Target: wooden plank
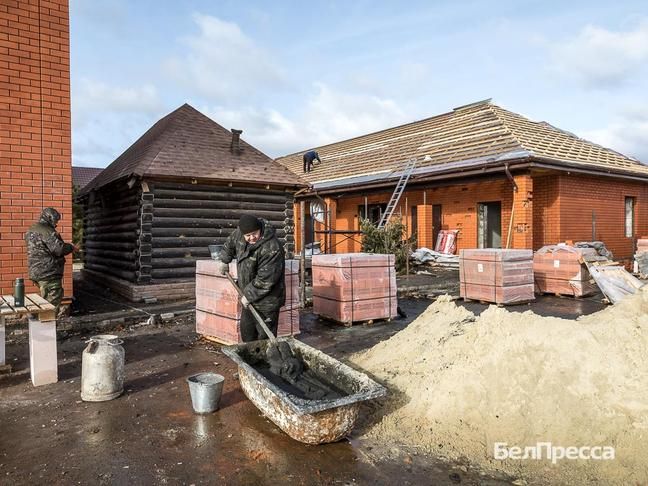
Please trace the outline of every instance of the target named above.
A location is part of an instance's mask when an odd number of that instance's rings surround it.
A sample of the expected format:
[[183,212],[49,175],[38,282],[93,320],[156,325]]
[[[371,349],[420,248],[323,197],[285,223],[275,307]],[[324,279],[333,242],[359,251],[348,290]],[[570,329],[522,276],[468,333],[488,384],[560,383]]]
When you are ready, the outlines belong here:
[[28,293],[25,297],[25,307],[32,313],[37,313],[40,311],[40,307],[36,304],[30,299],[29,294]]
[[12,296],[3,296],[3,298],[7,303],[8,305],[14,309],[15,313],[20,314],[24,314],[29,312],[26,307],[22,306],[15,306],[14,297]]
[[27,296],[30,300],[41,308],[41,310],[55,310],[55,306],[49,302],[39,295],[38,294],[30,293],[31,294],[27,294]]
[[10,315],[15,313],[12,307],[5,301],[3,297],[0,297],[0,315],[4,316],[6,315]]

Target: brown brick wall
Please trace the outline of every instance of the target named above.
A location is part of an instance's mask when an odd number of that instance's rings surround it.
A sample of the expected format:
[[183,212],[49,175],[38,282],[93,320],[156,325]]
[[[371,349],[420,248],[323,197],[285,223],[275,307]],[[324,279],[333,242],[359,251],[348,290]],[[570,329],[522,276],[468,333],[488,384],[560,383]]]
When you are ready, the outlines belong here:
[[[58,209],[63,216],[59,229],[65,241],[71,240],[72,210],[71,145],[69,51],[69,13],[67,0],[40,1],[36,0],[0,0],[0,134],[0,255],[1,271],[0,290],[3,294],[11,293],[15,276],[27,276],[24,231],[37,219],[43,207],[52,206]],[[72,263],[69,257],[64,282],[66,296],[72,296]],[[28,291],[37,290],[29,284]]]

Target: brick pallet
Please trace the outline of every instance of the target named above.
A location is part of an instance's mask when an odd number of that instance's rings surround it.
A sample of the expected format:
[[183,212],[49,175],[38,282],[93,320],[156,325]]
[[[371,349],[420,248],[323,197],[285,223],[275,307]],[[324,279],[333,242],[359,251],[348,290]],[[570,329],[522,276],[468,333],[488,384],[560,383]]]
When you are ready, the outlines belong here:
[[533,250],[481,249],[467,249],[460,252],[459,266],[460,280],[460,296],[468,300],[476,300],[501,304],[512,304],[526,302],[534,300],[533,265]]
[[[242,307],[239,301],[238,293],[226,278],[218,273],[216,261],[210,260],[199,260],[196,266],[196,332],[204,335],[224,344],[234,344],[242,342],[240,331],[240,319]],[[299,260],[287,260],[285,272],[286,294],[286,303],[280,310],[277,336],[287,336],[299,334]],[[231,262],[230,267],[230,272],[236,279],[236,262]]]
[[312,259],[313,303],[313,312],[321,316],[346,325],[350,325],[355,322],[394,318],[397,314],[397,290],[394,255],[384,254],[347,253],[349,254],[313,255]]
[[595,293],[599,287],[591,281],[591,277],[587,268],[581,261],[581,256],[597,256],[597,251],[592,248],[577,248],[567,245],[549,245],[539,249],[533,256],[533,272],[537,293],[547,293],[580,297]]

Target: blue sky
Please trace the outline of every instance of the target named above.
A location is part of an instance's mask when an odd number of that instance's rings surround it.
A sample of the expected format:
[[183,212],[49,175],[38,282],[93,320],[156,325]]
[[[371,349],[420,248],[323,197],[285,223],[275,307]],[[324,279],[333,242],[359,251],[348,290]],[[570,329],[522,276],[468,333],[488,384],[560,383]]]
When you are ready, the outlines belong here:
[[648,163],[648,3],[644,1],[415,1],[405,2],[357,1],[228,1],[70,0],[73,146],[73,165],[106,167],[159,118],[187,102],[225,127],[244,129],[243,138],[269,155],[274,157],[443,113],[462,105],[490,97],[503,107],[537,121],[542,120]]

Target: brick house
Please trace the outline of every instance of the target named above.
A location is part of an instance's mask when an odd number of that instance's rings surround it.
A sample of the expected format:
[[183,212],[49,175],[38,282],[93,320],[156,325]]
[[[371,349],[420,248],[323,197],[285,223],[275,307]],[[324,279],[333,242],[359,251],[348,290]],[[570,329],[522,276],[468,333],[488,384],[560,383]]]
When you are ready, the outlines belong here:
[[158,121],[113,162],[80,191],[77,197],[84,205],[84,277],[93,278],[134,301],[150,298],[161,300],[186,297],[195,294],[195,261],[211,257],[207,245],[221,244],[237,226],[241,214],[249,213],[268,220],[275,228],[289,255],[294,249],[293,226],[294,193],[307,186],[299,177],[240,138],[241,130],[227,130],[186,103]]
[[[58,229],[68,242],[71,238],[72,215],[71,138],[69,52],[69,16],[67,0],[22,0],[18,1],[4,0],[0,5],[0,128],[0,264],[0,291],[4,294],[12,293],[14,278],[27,276],[26,250],[23,239],[25,230],[37,220],[43,207],[52,206],[58,209],[63,216]],[[72,263],[69,257],[64,276],[65,297],[72,296]],[[38,290],[28,281],[27,291],[33,292]]]
[[[418,247],[433,248],[439,229],[459,229],[458,248],[503,247],[537,249],[541,246],[567,240],[601,240],[622,260],[632,257],[636,237],[648,234],[648,166],[614,151],[584,140],[544,122],[534,122],[487,101],[456,108],[451,112],[401,126],[316,148],[323,162],[303,175],[302,152],[278,158],[278,162],[298,173],[311,184],[310,190],[299,194],[298,201],[305,201],[306,242],[319,241],[326,252],[353,252],[360,251],[359,220],[366,216],[377,221],[386,207],[406,162],[414,157],[418,162],[393,215],[401,215],[410,232],[417,231]],[[301,219],[296,216],[297,251],[301,248]]]

